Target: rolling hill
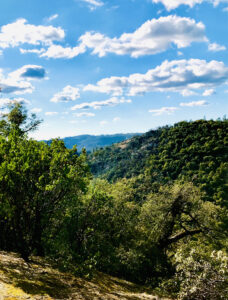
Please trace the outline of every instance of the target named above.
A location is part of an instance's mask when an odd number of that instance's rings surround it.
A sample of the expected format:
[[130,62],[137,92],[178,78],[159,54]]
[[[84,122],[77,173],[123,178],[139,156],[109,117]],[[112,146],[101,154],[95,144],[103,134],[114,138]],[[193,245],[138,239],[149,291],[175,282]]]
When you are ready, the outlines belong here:
[[171,126],[167,126],[152,130],[142,135],[133,137],[127,140],[102,149],[99,149],[88,156],[92,172],[95,176],[107,179],[112,182],[122,178],[130,178],[142,174],[146,175],[152,185],[154,183],[164,184],[179,179],[184,179],[189,181],[193,181],[196,185],[201,186],[203,191],[209,196],[218,201],[223,201],[228,195],[227,177],[228,159],[228,121],[226,120],[201,120],[189,122],[180,122]]
[[[123,134],[103,135],[83,135],[68,137],[66,137],[62,139],[64,142],[66,147],[70,149],[75,145],[77,145],[77,148],[79,152],[83,149],[81,148],[86,148],[87,152],[90,152],[96,149],[100,148],[124,141],[136,135],[139,135],[139,133],[125,133],[127,134]],[[51,140],[48,140],[47,143],[51,143]]]

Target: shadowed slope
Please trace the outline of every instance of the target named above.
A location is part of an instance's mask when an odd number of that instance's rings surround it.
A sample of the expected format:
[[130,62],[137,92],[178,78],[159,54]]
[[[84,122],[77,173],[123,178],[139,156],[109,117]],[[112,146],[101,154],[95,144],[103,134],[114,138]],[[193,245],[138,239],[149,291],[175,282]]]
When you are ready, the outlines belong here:
[[34,299],[38,300],[71,299],[83,299],[81,300],[104,299],[110,300],[119,299],[130,299],[134,300],[141,299],[161,299],[151,295],[149,289],[135,285],[135,284],[119,279],[100,273],[99,273],[90,281],[70,275],[71,274],[63,273],[55,269],[46,261],[38,257],[33,257],[31,263],[27,264],[15,254],[12,253],[0,252],[0,300],[29,300]]

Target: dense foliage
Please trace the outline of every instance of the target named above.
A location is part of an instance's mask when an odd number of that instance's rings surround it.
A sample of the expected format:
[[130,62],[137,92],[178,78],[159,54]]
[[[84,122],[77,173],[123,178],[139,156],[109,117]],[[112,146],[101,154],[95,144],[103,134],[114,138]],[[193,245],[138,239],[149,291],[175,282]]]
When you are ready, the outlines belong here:
[[147,173],[153,181],[158,181],[164,184],[170,181],[183,178],[183,179],[193,181],[195,185],[200,186],[202,190],[206,192],[207,199],[221,203],[225,201],[228,197],[227,173],[228,169],[228,120],[209,121],[201,120],[193,122],[181,122],[167,129],[163,130],[160,138],[157,155],[151,155],[147,168]]
[[[58,222],[70,203],[77,201],[78,195],[86,189],[86,176],[88,172],[88,168],[85,164],[85,155],[77,156],[76,149],[71,150],[67,150],[61,141],[56,140],[49,146],[44,143],[28,139],[22,127],[26,118],[26,114],[20,105],[16,104],[8,115],[9,123],[2,121],[3,129],[7,128],[0,137],[0,230],[1,234],[0,245],[1,249],[15,250],[21,253],[25,259],[33,252],[40,255],[44,253],[44,237],[49,237],[49,231],[51,224],[56,227]],[[33,129],[37,121],[32,121],[33,126],[27,126]],[[17,117],[12,119],[12,115]]]
[[[40,122],[34,115],[29,119],[22,105],[14,104],[0,122],[0,249],[19,252],[27,260],[31,254],[44,255],[54,259],[58,266],[84,276],[91,276],[94,270],[98,270],[158,288],[164,293],[180,299],[227,299],[227,292],[227,208],[227,121],[210,121],[182,122],[170,127],[165,127],[131,139],[118,145],[95,151],[89,159],[93,172],[104,177],[93,179],[89,170],[85,151],[79,156],[76,148],[68,150],[62,141],[55,140],[49,145],[43,142],[38,142],[28,138],[27,132],[36,128]],[[103,178],[108,178],[112,183]]]
[[159,138],[164,128],[159,128],[158,130],[150,131],[142,135],[134,137],[128,140],[121,143],[103,148],[93,152],[88,158],[92,173],[96,176],[102,177],[112,182],[118,179],[123,178],[130,178],[138,175],[142,173],[145,168],[146,163],[149,157],[153,154],[158,154],[157,149],[159,142]]
[[92,173],[96,176],[100,176],[107,179],[112,182],[124,177],[129,178],[146,173],[147,180],[156,187],[158,183],[163,185],[171,182],[175,180],[181,180],[192,181],[196,185],[206,192],[206,196],[218,202],[223,202],[228,196],[227,176],[228,164],[228,120],[223,120],[211,121],[202,120],[191,122],[182,122],[178,123],[173,126],[166,126],[131,139],[126,142],[108,147],[98,150],[89,156],[89,160]]

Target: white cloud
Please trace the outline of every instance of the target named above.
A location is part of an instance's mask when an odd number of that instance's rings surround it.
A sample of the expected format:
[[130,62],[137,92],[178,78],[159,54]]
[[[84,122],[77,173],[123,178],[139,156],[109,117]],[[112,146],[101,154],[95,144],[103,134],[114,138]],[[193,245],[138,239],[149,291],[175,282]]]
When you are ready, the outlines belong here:
[[80,113],[75,113],[74,116],[79,117],[93,117],[96,115],[93,113],[82,112]]
[[185,90],[189,90],[194,92],[201,89],[209,89],[228,82],[228,68],[221,62],[214,60],[208,62],[204,60],[194,59],[187,60],[183,59],[184,60],[165,61],[160,65],[144,74],[136,73],[126,77],[111,77],[102,79],[95,85],[90,84],[84,87],[84,91],[90,91],[114,94],[126,94],[133,96],[147,92],[158,91],[162,92],[166,91],[184,93]]
[[58,115],[58,112],[45,112],[45,115],[48,116],[53,116]]
[[31,112],[34,113],[38,113],[42,112],[42,109],[40,108],[35,108],[31,109]]
[[191,7],[192,7],[197,4],[201,4],[204,0],[152,0],[153,3],[162,3],[166,8],[169,11],[178,7],[181,5],[187,5]]
[[194,6],[197,4],[200,4],[204,2],[209,2],[213,4],[213,6],[216,6],[220,4],[221,3],[227,3],[228,1],[228,0],[152,0],[153,3],[162,3],[166,8],[169,11],[173,9],[175,9],[181,5],[186,5],[192,8]]
[[53,14],[55,15],[51,15],[47,20],[50,22],[58,18],[60,16],[57,14]]
[[25,49],[21,48],[19,49],[21,54],[25,54],[30,53],[39,54],[37,55],[41,54],[46,51],[44,48],[38,49]]
[[223,9],[224,12],[228,12],[228,7],[226,7],[224,8]]
[[148,111],[151,113],[153,113],[154,116],[159,116],[164,114],[168,114],[169,115],[173,113],[179,109],[176,107],[163,107],[159,109],[152,109]]
[[58,93],[56,93],[50,101],[53,102],[57,103],[60,102],[67,102],[74,101],[80,97],[79,89],[69,85],[65,87],[64,87],[62,91]]
[[8,98],[0,98],[0,107],[3,107],[16,102],[17,103],[31,104],[30,103],[30,101],[24,98],[12,98],[14,99]]
[[208,97],[206,96],[210,96],[214,94],[215,94],[215,90],[213,89],[208,89],[203,92],[203,96]]
[[181,93],[183,97],[187,97],[195,95],[196,93],[191,90],[187,89],[183,89],[185,90],[181,91]]
[[50,45],[46,52],[40,54],[41,57],[54,58],[67,58],[69,59],[77,56],[83,53],[88,49],[92,49],[92,54],[102,57],[110,53],[114,53],[117,55],[129,55],[136,58],[141,56],[154,54],[162,52],[175,45],[179,48],[184,48],[191,45],[194,42],[208,42],[207,38],[205,35],[205,26],[202,22],[197,23],[192,19],[184,17],[180,17],[173,15],[174,16],[161,17],[158,19],[153,19],[146,22],[135,31],[132,33],[125,33],[118,37],[111,38],[100,33],[96,32],[87,32],[79,38],[79,44],[75,47],[64,47],[60,45]]
[[174,15],[174,16],[161,17],[158,19],[153,19],[146,22],[133,33],[125,33],[118,37],[110,38],[99,33],[88,32],[80,37],[79,42],[87,48],[93,49],[92,53],[100,56],[101,57],[106,55],[109,53],[114,53],[118,55],[129,55],[136,58],[140,56],[154,54],[165,51],[173,44],[180,48],[188,47],[192,42],[203,42],[207,41],[205,34],[205,27],[203,23],[196,23],[195,20],[189,18],[179,17]]
[[210,43],[208,46],[208,50],[213,52],[224,51],[226,50],[226,47],[222,45],[220,45],[216,43]]
[[88,4],[90,9],[93,10],[99,7],[101,7],[105,4],[101,1],[99,0],[80,0]]
[[5,48],[18,46],[22,44],[39,45],[43,44],[44,45],[51,45],[55,41],[61,41],[65,35],[64,30],[59,27],[47,26],[40,25],[36,26],[37,25],[28,24],[26,19],[20,19],[12,23],[8,24],[1,27],[0,36],[0,48]]
[[20,79],[21,78],[25,79],[30,80],[44,79],[46,75],[46,71],[45,70],[42,66],[36,65],[26,65],[9,74],[9,77],[16,79]]
[[8,98],[0,98],[0,107],[2,107],[6,106],[11,103],[12,100]]
[[33,65],[26,65],[14,71],[5,76],[3,73],[3,70],[0,69],[0,84],[1,92],[5,94],[11,94],[9,93],[20,94],[31,93],[34,89],[30,81],[32,80],[43,79],[45,78],[46,73],[45,69],[41,66]]
[[196,107],[209,105],[207,104],[209,103],[204,100],[199,100],[201,101],[195,101],[184,103],[180,103],[180,106],[185,107]]
[[47,51],[41,53],[39,57],[55,58],[55,59],[60,58],[65,58],[70,59],[75,57],[85,52],[86,50],[85,46],[82,43],[81,45],[74,47],[64,47],[60,45],[51,45],[47,50]]
[[112,98],[102,101],[87,102],[82,103],[74,106],[70,109],[72,110],[87,109],[93,108],[94,109],[99,109],[106,106],[115,106],[119,104],[126,103],[131,103],[131,100],[129,99],[125,99],[123,98],[119,99],[116,97],[112,97]]
[[15,94],[31,93],[33,90],[34,89],[30,82],[27,81],[26,78],[23,78],[23,79],[17,76],[13,76],[14,71],[7,76],[4,76],[3,72],[0,68],[0,83],[1,93],[6,94],[14,93]]

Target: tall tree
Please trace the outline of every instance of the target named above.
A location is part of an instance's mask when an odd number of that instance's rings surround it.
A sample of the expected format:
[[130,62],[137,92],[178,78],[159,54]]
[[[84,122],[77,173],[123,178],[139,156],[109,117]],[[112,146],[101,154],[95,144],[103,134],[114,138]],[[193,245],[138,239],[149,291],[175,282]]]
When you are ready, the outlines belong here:
[[35,129],[40,122],[33,117],[31,119],[27,117],[26,111],[22,105],[14,104],[11,110],[5,117],[2,123],[3,133],[0,137],[0,233],[1,237],[0,242],[0,248],[8,250],[12,250],[20,252],[24,258],[28,258],[29,254],[34,252],[40,255],[44,255],[44,247],[47,238],[54,238],[49,235],[49,230],[51,226],[59,226],[64,215],[70,203],[76,201],[81,193],[86,190],[88,170],[85,153],[78,157],[76,148],[70,150],[66,149],[63,142],[55,139],[50,146],[43,142],[38,142],[28,138],[26,132]]

